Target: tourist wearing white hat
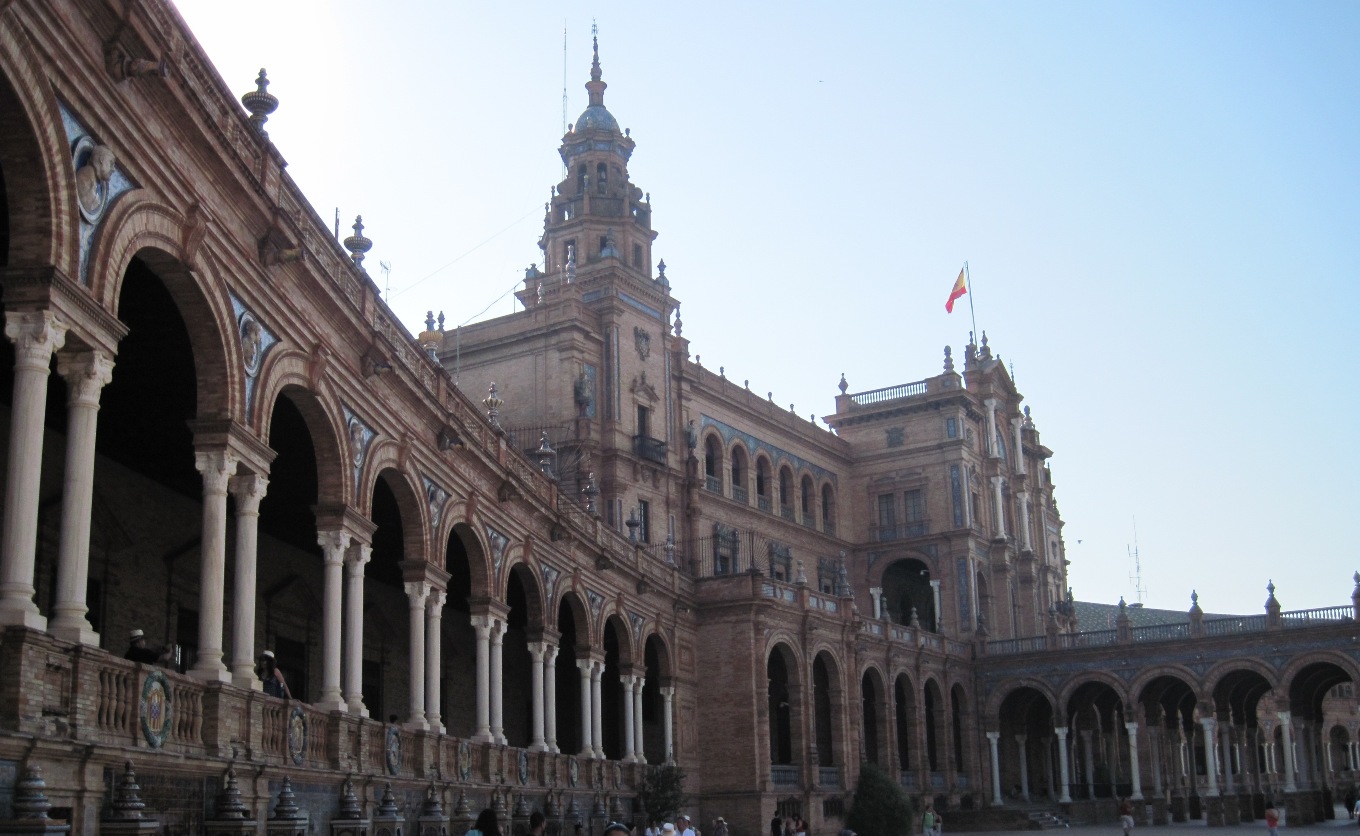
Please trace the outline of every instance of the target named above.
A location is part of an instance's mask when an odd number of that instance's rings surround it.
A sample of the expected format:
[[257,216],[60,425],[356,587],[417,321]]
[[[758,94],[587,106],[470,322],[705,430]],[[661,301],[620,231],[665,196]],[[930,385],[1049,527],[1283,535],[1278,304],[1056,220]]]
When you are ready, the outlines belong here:
[[144,664],[155,664],[165,661],[168,657],[170,652],[168,648],[161,646],[152,646],[148,644],[143,629],[133,629],[130,633],[129,647],[125,653],[125,659]]
[[291,695],[282,672],[278,670],[273,652],[269,650],[263,650],[260,656],[257,670],[262,681],[263,690],[266,695],[287,699],[291,699]]
[[677,819],[677,823],[679,831],[679,836],[698,836],[695,829],[692,826],[691,821],[688,815],[682,814]]

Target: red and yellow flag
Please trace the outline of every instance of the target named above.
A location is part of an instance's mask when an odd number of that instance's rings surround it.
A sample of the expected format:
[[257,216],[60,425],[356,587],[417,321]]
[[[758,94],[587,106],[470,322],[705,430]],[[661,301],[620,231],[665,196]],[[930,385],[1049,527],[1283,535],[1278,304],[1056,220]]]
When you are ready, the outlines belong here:
[[955,301],[968,292],[965,279],[965,272],[962,268],[959,275],[954,284],[949,296],[945,307],[947,312],[952,313]]

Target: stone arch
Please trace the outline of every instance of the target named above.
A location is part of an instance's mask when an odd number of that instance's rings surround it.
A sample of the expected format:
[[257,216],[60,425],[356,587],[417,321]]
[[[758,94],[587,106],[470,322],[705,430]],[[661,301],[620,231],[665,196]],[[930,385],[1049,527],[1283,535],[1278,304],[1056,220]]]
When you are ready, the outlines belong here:
[[196,275],[182,259],[178,242],[164,240],[150,221],[163,216],[150,210],[135,212],[120,225],[118,216],[125,203],[120,202],[105,221],[106,233],[116,233],[119,237],[117,252],[104,260],[91,256],[92,271],[97,264],[105,270],[104,288],[91,287],[107,310],[118,310],[125,277],[135,258],[145,265],[169,293],[189,334],[196,379],[196,416],[199,420],[231,418],[244,419],[244,378],[232,312],[225,293],[219,289],[220,284],[209,277]]
[[586,734],[587,726],[581,718],[583,703],[580,691],[582,681],[579,666],[589,660],[594,646],[590,613],[587,603],[574,586],[565,590],[558,598],[553,611],[554,624],[560,637],[558,655],[555,668],[556,686],[556,709],[558,741],[561,751],[568,754],[578,752],[583,756],[592,756],[592,742]]
[[1057,718],[1059,710],[1051,692],[1040,682],[1028,678],[1006,690],[997,707],[996,728],[999,734],[997,742],[997,758],[1000,771],[999,780],[1010,796],[1029,802],[1036,795],[1035,788],[1051,789],[1044,766],[1049,740],[1054,734],[1054,727],[1067,723]]
[[797,479],[793,469],[788,462],[780,462],[778,466],[778,479],[779,511],[782,516],[791,519],[795,513],[797,505],[796,501]]
[[546,596],[539,577],[525,553],[526,549],[516,554],[513,558],[507,557],[507,566],[505,570],[505,585],[500,598],[508,602],[510,581],[511,577],[517,577],[522,586],[526,600],[527,628],[531,633],[540,633],[546,628]]
[[801,760],[803,748],[804,712],[802,689],[796,684],[802,681],[799,671],[799,656],[792,650],[794,646],[782,637],[769,643],[766,649],[766,695],[765,728],[772,768],[791,767]]
[[710,488],[717,484],[719,493],[724,482],[723,476],[725,465],[724,445],[720,434],[714,429],[710,429],[702,434],[699,447],[702,451],[701,464],[701,469]]
[[902,771],[914,771],[918,765],[919,757],[917,750],[916,735],[918,712],[917,687],[909,670],[900,670],[893,678],[893,707],[896,730],[895,747],[899,766]]
[[880,766],[886,766],[887,746],[887,714],[889,702],[883,674],[877,664],[868,664],[860,675],[861,716],[860,725],[862,732],[862,759]]
[[894,623],[910,627],[912,623],[912,611],[915,610],[917,622],[921,628],[935,632],[938,628],[938,615],[935,611],[934,592],[930,584],[931,576],[930,565],[914,552],[891,561],[883,568],[879,584],[883,590],[883,601],[887,617]]
[[566,611],[572,620],[578,647],[584,649],[593,649],[599,646],[596,626],[589,607],[584,597],[584,591],[574,583],[567,586],[557,600],[557,608],[559,612]]
[[648,764],[658,764],[665,761],[665,700],[660,688],[671,686],[674,680],[674,672],[670,647],[661,625],[657,622],[649,632],[645,632],[642,644],[643,668],[642,718],[643,736],[641,749]]
[[[836,510],[836,494],[835,487],[830,480],[823,480],[820,486],[820,506],[819,510],[824,528],[835,525],[838,517]],[[830,531],[834,531],[833,527]]]
[[817,500],[816,493],[816,482],[810,470],[803,468],[798,475],[798,492],[800,500],[798,508],[804,522],[809,517],[815,518]]
[[600,628],[602,636],[606,626],[612,626],[619,636],[619,666],[630,666],[636,663],[636,649],[634,645],[634,634],[626,611],[620,606],[615,604],[608,607],[602,614]]
[[79,271],[78,214],[74,202],[75,189],[70,147],[62,127],[63,121],[49,80],[39,73],[44,62],[34,54],[30,44],[17,27],[6,27],[0,42],[0,172],[8,206],[22,206],[25,210],[8,214],[9,242],[5,252],[0,252],[0,266],[41,268],[52,265],[74,279]]
[[1272,689],[1278,688],[1280,683],[1277,671],[1263,659],[1247,657],[1221,660],[1213,665],[1200,681],[1200,692],[1206,694],[1213,694],[1218,690],[1225,680],[1246,672],[1257,674]]
[[393,445],[381,447],[370,454],[371,469],[374,474],[365,493],[369,498],[367,504],[371,515],[373,508],[373,498],[381,481],[393,494],[400,512],[401,536],[401,547],[404,560],[426,562],[428,553],[426,532],[428,527],[425,517],[425,504],[422,500],[424,492],[404,469],[399,468]]
[[929,772],[943,772],[947,763],[947,755],[944,749],[946,740],[944,720],[946,710],[945,706],[944,693],[936,675],[932,673],[926,676],[921,685],[921,709],[924,713],[922,720],[925,732],[925,748],[923,765]]
[[261,437],[267,445],[272,442],[274,413],[279,399],[287,399],[300,414],[310,436],[317,467],[318,503],[344,504],[349,500],[349,479],[344,455],[341,450],[342,426],[337,420],[340,411],[306,387],[307,381],[281,369],[282,373],[272,377],[270,388],[257,391],[262,417],[260,425]]
[[811,680],[814,739],[817,752],[817,765],[827,767],[843,764],[846,755],[841,751],[844,745],[843,730],[845,687],[842,667],[834,653],[825,648],[814,652],[811,668]]
[[1133,701],[1127,686],[1125,682],[1117,676],[1107,671],[1097,670],[1090,670],[1083,673],[1066,681],[1059,690],[1053,705],[1061,708],[1069,706],[1077,692],[1095,683],[1108,687],[1115,695],[1122,705],[1131,705]]
[[750,482],[751,468],[751,457],[744,442],[740,439],[735,439],[727,449],[726,456],[729,467],[726,474],[732,490],[731,494],[733,499],[740,502],[746,502],[749,495],[748,487]]
[[773,465],[769,456],[764,450],[757,452],[754,458],[753,473],[755,481],[755,493],[760,510],[770,512],[773,508],[773,498],[775,489]]
[[468,591],[470,598],[492,597],[493,593],[492,569],[489,554],[489,549],[474,525],[464,521],[456,521],[450,526],[445,544],[445,555],[443,567],[452,572],[451,560],[460,559],[465,561],[470,587]]

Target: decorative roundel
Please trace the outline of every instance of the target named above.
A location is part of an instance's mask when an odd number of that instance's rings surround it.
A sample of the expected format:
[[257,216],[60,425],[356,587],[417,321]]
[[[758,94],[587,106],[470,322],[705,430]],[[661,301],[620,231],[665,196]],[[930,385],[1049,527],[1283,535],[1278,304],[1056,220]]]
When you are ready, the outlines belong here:
[[243,365],[248,376],[254,376],[258,373],[263,355],[263,330],[259,322],[249,311],[241,313],[239,324],[239,333],[241,344]]
[[529,780],[529,760],[527,750],[520,749],[518,755],[518,780],[521,785],[527,785]]
[[399,729],[395,726],[388,726],[384,750],[386,767],[388,774],[394,776],[398,774],[401,765],[402,743]]
[[87,135],[76,140],[73,149],[73,164],[75,172],[77,204],[83,218],[89,223],[94,224],[98,222],[108,204],[111,178],[114,164],[112,154]]
[[308,731],[306,715],[301,706],[294,705],[290,714],[287,729],[288,733],[287,737],[288,753],[294,765],[302,765],[305,759]]
[[568,760],[568,770],[569,786],[576,787],[579,782],[579,764],[576,756],[571,756]]
[[460,742],[458,750],[458,767],[461,780],[465,782],[470,780],[472,770],[470,741],[464,740]]
[[363,465],[366,443],[366,433],[364,425],[356,418],[352,418],[349,424],[348,431],[353,465],[357,468]]
[[151,671],[147,675],[143,686],[139,709],[140,723],[143,736],[150,748],[155,749],[161,748],[169,735],[172,719],[172,709],[168,678],[160,671]]

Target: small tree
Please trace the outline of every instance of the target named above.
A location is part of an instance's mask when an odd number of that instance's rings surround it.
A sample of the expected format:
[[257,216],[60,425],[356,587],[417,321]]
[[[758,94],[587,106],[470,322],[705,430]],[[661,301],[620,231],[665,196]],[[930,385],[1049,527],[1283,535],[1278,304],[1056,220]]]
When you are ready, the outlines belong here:
[[876,765],[866,762],[861,768],[846,826],[857,833],[869,836],[909,836],[914,820],[914,810],[911,800],[903,790],[889,775]]
[[648,770],[643,784],[638,793],[638,799],[650,820],[673,820],[681,811],[689,799],[684,790],[686,775],[681,767],[674,765],[663,765]]

